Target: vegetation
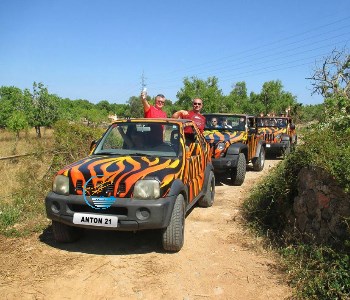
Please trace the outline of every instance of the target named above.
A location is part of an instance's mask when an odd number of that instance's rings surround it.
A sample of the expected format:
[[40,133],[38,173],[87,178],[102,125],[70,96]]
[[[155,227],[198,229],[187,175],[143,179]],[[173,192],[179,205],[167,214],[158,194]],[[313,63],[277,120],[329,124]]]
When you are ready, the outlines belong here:
[[[257,187],[243,207],[245,216],[253,228],[265,236],[277,247],[284,258],[283,262],[292,285],[296,287],[296,297],[304,299],[348,299],[350,292],[350,240],[346,239],[330,245],[305,244],[295,236],[291,236],[284,230],[287,226],[286,212],[293,210],[293,201],[297,187],[297,176],[302,167],[312,165],[320,166],[334,176],[344,190],[348,193],[350,192],[350,172],[348,167],[350,163],[350,120],[349,116],[350,108],[350,71],[350,55],[345,52],[340,53],[335,50],[326,60],[325,64],[315,71],[314,81],[314,88],[316,92],[322,92],[325,98],[322,114],[318,119],[319,123],[310,125],[303,136],[303,143],[273,171],[263,183]],[[349,231],[349,221],[344,220]],[[330,62],[338,67],[332,68]]]
[[[22,158],[0,161],[0,170],[3,170],[11,184],[7,183],[6,187],[0,187],[0,191],[3,196],[0,206],[0,233],[9,236],[19,236],[34,232],[41,231],[48,225],[44,208],[43,202],[51,187],[53,175],[63,166],[85,156],[89,153],[89,142],[100,137],[104,130],[103,128],[94,128],[79,124],[70,124],[63,121],[55,123],[53,134],[51,132],[48,137],[35,140],[32,136],[22,140],[19,149],[25,149],[30,148],[35,155]],[[3,133],[4,139],[1,139],[1,143],[6,146],[14,143]],[[11,193],[7,194],[10,189]]]

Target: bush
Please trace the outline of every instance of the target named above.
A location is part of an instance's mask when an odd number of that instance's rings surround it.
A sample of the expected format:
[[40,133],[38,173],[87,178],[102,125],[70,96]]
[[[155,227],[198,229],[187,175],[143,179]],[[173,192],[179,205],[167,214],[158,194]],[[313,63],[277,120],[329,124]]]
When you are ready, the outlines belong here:
[[53,164],[53,168],[57,170],[64,166],[69,164],[88,155],[90,151],[90,145],[93,140],[97,140],[101,137],[105,130],[104,128],[95,128],[89,127],[79,124],[70,124],[64,121],[60,121],[55,124],[54,129],[54,149],[56,154],[54,160]]

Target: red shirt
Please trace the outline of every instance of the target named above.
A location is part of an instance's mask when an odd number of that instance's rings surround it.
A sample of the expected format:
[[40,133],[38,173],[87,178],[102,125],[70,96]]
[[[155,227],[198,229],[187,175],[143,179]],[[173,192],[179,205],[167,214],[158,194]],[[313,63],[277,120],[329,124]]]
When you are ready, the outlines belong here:
[[201,132],[203,132],[205,125],[206,120],[204,116],[199,113],[195,113],[193,110],[189,111],[188,110],[188,115],[182,117],[184,118],[193,120],[196,124],[200,131]]
[[154,106],[151,105],[149,109],[149,110],[144,112],[144,117],[147,118],[167,118],[166,112],[162,111],[164,110],[159,109]]

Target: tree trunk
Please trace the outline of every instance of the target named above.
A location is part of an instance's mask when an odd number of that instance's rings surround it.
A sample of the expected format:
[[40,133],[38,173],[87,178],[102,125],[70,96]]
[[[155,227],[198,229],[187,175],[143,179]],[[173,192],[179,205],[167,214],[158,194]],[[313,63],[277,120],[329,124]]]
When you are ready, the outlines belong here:
[[35,126],[36,134],[38,138],[41,138],[41,131],[40,126]]

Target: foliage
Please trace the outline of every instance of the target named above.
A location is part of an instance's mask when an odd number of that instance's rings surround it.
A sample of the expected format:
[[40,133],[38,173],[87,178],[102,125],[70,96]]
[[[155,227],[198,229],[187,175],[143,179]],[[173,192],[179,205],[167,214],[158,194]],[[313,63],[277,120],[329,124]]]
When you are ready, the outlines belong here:
[[301,107],[300,113],[298,114],[300,119],[303,123],[314,122],[314,121],[321,122],[323,121],[325,116],[324,113],[325,108],[324,104],[318,104],[316,105],[308,105]]
[[[127,116],[130,117],[143,117],[144,115],[142,101],[141,103],[140,97],[138,97],[134,96],[129,98],[128,103],[129,106],[128,107]],[[151,98],[150,96],[147,96],[147,100],[152,106]]]
[[42,83],[38,83],[34,82],[33,87],[33,92],[31,95],[28,89],[24,92],[27,94],[30,94],[32,99],[32,104],[30,112],[31,117],[29,119],[32,126],[36,128],[38,137],[41,137],[40,127],[45,126],[52,126],[54,122],[58,119],[58,96],[49,94],[47,89]]
[[192,100],[195,98],[201,98],[203,101],[203,112],[223,112],[227,111],[222,92],[218,87],[218,79],[215,77],[209,77],[206,81],[199,79],[195,77],[188,78],[186,77],[183,82],[184,86],[177,94],[177,98],[180,99],[174,104],[183,109],[188,110],[192,110]]
[[105,130],[106,129],[100,127],[96,128],[89,127],[76,123],[69,123],[62,120],[57,122],[54,126],[54,147],[56,155],[55,155],[53,164],[53,168],[57,170],[70,163],[71,163],[88,155],[90,151],[90,143],[94,140],[96,140],[100,138]]
[[22,111],[13,111],[11,115],[7,121],[6,125],[8,129],[16,133],[16,137],[19,138],[19,132],[24,129],[28,129],[29,126],[27,118],[24,112]]
[[[18,236],[25,235],[34,231],[41,230],[47,225],[44,208],[42,201],[38,201],[38,199],[44,199],[48,191],[51,184],[51,177],[37,178],[37,170],[39,167],[39,162],[42,158],[40,154],[33,159],[29,160],[24,164],[21,172],[16,176],[15,180],[19,183],[17,189],[11,194],[12,201],[8,201],[0,204],[0,233],[9,236]],[[40,148],[36,148],[32,151],[40,153]]]
[[261,112],[265,114],[272,113],[279,114],[285,111],[290,106],[292,110],[297,104],[296,97],[289,92],[284,91],[281,81],[277,80],[273,81],[265,82],[261,91],[260,94],[251,93],[250,98],[250,106],[246,109],[249,109],[248,113],[252,114],[257,115]]
[[301,244],[294,246],[289,246],[280,250],[284,259],[284,263],[288,269],[288,275],[292,285],[296,287],[296,291],[298,298],[307,299],[347,299],[350,293],[350,257],[348,253],[341,251],[337,251],[327,246],[319,247]]

